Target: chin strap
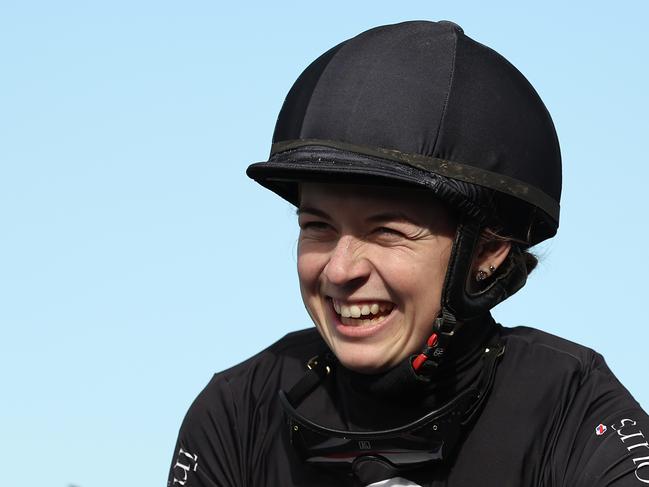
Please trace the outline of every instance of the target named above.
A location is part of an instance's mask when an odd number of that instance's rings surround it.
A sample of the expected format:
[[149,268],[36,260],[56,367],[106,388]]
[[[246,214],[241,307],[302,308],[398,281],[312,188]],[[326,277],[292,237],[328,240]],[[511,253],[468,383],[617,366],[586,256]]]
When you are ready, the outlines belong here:
[[443,310],[438,318],[436,318],[434,323],[433,332],[427,341],[426,345],[419,355],[412,360],[412,366],[415,372],[419,372],[424,364],[428,361],[437,366],[444,356],[448,345],[456,330],[457,326],[457,322],[454,315],[444,310]]
[[481,225],[478,221],[464,217],[458,225],[442,290],[442,309],[434,322],[432,332],[420,354],[412,359],[413,370],[418,373],[427,373],[438,366],[443,360],[450,342],[458,327],[462,322],[480,316],[517,291],[526,283],[527,271],[521,250],[517,245],[513,245],[504,263],[489,280],[486,286],[477,291],[470,291],[471,270],[476,248],[481,236]]

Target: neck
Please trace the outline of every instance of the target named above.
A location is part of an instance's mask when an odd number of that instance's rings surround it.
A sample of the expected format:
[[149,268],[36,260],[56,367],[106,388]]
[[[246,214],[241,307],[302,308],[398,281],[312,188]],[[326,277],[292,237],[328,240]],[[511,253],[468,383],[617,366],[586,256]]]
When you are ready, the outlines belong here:
[[347,421],[351,427],[376,429],[378,421],[386,427],[398,426],[418,416],[422,411],[436,408],[457,395],[458,392],[477,382],[482,371],[482,360],[485,344],[492,339],[498,329],[490,315],[487,314],[480,318],[462,323],[458,328],[448,348],[444,361],[437,367],[427,368],[423,374],[415,373],[411,365],[412,357],[407,357],[404,361],[388,371],[378,374],[361,374],[346,369],[337,363],[335,371],[338,397],[347,415]]

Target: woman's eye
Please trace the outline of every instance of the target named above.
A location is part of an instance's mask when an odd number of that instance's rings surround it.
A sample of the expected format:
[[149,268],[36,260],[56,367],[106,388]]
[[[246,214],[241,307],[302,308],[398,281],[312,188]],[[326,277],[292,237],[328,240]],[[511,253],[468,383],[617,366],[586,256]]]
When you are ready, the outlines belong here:
[[306,222],[300,223],[300,228],[304,231],[322,231],[330,229],[332,227],[328,223],[319,221],[310,221]]
[[375,234],[383,238],[389,238],[391,239],[402,238],[404,237],[403,233],[398,230],[392,228],[386,227],[380,227],[375,230]]

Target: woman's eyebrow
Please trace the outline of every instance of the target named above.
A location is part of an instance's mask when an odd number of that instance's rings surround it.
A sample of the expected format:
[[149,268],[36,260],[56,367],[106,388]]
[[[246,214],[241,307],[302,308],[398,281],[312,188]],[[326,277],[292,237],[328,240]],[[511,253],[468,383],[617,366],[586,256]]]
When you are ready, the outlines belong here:
[[415,224],[417,223],[413,218],[406,214],[401,212],[385,212],[373,215],[367,218],[367,221],[377,223],[375,222],[396,221],[402,221],[411,223]]
[[311,207],[306,206],[302,206],[298,208],[297,207],[296,213],[298,216],[304,213],[307,213],[327,219],[331,219],[331,217],[325,212],[319,209]]

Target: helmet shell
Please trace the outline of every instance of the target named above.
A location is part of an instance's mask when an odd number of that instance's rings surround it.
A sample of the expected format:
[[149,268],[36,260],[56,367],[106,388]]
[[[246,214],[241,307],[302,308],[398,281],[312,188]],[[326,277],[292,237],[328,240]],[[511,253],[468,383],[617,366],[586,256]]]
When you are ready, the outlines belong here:
[[372,29],[341,43],[318,58],[302,73],[289,92],[278,117],[269,160],[251,165],[247,171],[248,176],[297,205],[297,182],[307,180],[425,186],[464,214],[485,220],[495,211],[508,234],[532,245],[554,235],[558,229],[561,186],[561,159],[558,141],[550,115],[533,87],[519,71],[498,53],[466,36],[460,27],[450,22],[411,21]]

